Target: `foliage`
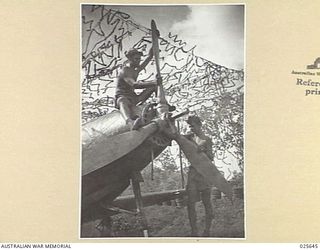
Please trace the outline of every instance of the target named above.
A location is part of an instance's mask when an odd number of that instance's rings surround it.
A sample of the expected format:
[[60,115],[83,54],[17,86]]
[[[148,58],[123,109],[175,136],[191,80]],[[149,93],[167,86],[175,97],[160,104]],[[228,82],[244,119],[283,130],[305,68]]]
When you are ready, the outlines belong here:
[[235,172],[232,178],[229,182],[233,185],[233,187],[239,188],[243,188],[244,186],[244,180],[243,173],[241,172]]
[[[155,205],[150,207],[146,207],[145,211],[148,219],[149,231],[151,237],[185,237],[190,235],[190,226],[188,220],[187,209],[184,207],[180,208],[173,206],[160,205]],[[223,198],[213,201],[214,215],[214,219],[212,224],[210,237],[239,238],[244,237],[244,204],[242,199],[236,199],[232,205],[229,200]],[[136,222],[134,216],[126,214],[113,216],[113,231],[115,237],[128,236],[141,236],[141,227]],[[198,216],[198,226],[201,233],[204,228],[205,222],[205,214],[203,204],[199,202],[196,204],[196,208]]]
[[[182,187],[181,173],[179,168],[176,165],[168,152],[165,151],[160,157],[160,158],[155,160],[155,165],[153,170],[153,174],[152,176],[151,164],[142,171],[142,175],[144,180],[141,184],[141,189],[142,193],[157,192],[181,189]],[[130,185],[125,191],[122,195],[128,195],[133,194],[132,188]],[[186,179],[186,174],[183,170],[184,179]],[[162,165],[159,165],[159,161],[162,161]]]
[[227,92],[213,100],[214,106],[210,109],[203,107],[197,111],[197,115],[201,117],[203,121],[203,128],[206,133],[211,136],[213,143],[213,149],[214,155],[217,155],[218,151],[226,151],[232,154],[237,158],[239,167],[243,170],[243,144],[244,146],[243,137],[243,93],[236,91]]

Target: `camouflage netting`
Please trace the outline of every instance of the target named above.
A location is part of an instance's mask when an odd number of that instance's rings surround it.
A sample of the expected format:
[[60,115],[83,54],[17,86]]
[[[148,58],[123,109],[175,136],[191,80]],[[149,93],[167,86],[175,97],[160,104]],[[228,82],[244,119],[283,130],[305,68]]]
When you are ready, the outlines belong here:
[[[191,47],[175,35],[170,32],[166,34],[161,34],[160,40],[161,74],[166,96],[169,103],[176,106],[179,111],[188,108],[203,119],[206,133],[213,138],[214,145],[215,159],[222,162],[231,155],[237,159],[237,164],[242,171],[243,167],[243,102],[244,72],[218,65],[194,54],[195,47]],[[95,6],[83,5],[82,23],[82,121],[86,122],[92,119],[110,112],[114,109],[114,97],[115,85],[114,81],[118,74],[120,69],[126,62],[125,52],[134,47],[143,52],[146,57],[152,45],[151,38],[151,30],[138,24],[126,13],[111,9],[107,6]],[[153,60],[139,76],[139,80],[154,80],[156,72]],[[182,130],[186,129],[182,125]],[[228,170],[231,174],[232,170]]]

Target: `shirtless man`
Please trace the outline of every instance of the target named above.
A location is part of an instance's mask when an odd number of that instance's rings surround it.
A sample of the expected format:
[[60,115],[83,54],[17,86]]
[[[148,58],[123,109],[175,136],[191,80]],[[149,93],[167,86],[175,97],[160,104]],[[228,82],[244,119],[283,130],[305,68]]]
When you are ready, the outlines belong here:
[[[196,202],[201,199],[205,209],[205,229],[202,236],[209,236],[210,232],[211,225],[213,217],[213,210],[211,202],[211,185],[207,183],[203,176],[197,172],[195,168],[189,165],[188,179],[187,184],[188,202],[187,206],[188,210],[188,214],[191,228],[191,236],[198,236],[197,223],[197,217],[195,207]],[[201,129],[202,124],[200,118],[196,116],[189,116],[187,122],[189,125],[191,132],[192,133],[184,136],[198,145],[198,150],[204,152],[212,162],[213,158],[212,147],[212,142],[210,138],[204,134],[204,133]]]
[[[134,114],[132,108],[139,103],[147,100],[156,89],[157,84],[157,80],[153,81],[143,82],[137,82],[138,75],[147,65],[151,60],[153,56],[153,51],[151,47],[148,56],[144,62],[140,64],[141,60],[142,53],[136,49],[132,48],[126,54],[127,59],[128,57],[129,65],[122,68],[119,75],[116,80],[116,91],[115,95],[116,101],[116,106],[120,111],[126,122],[126,123],[131,125],[133,130],[137,129],[141,126],[141,121],[139,117]],[[138,95],[133,91],[136,89],[145,89],[142,93]]]
[[[187,185],[188,203],[187,202],[188,215],[191,228],[191,236],[198,236],[197,221],[197,216],[195,208],[195,204],[201,199],[205,209],[205,229],[202,236],[209,236],[213,217],[213,210],[211,202],[211,186],[205,179],[193,166],[189,166],[188,179]],[[191,130],[191,133],[186,135],[180,135],[177,131],[173,124],[170,124],[169,128],[163,131],[168,137],[174,140],[181,146],[184,142],[187,139],[191,141],[196,144],[199,152],[204,152],[211,161],[213,160],[212,146],[212,142],[210,138],[205,135],[201,129],[202,124],[200,118],[196,116],[189,116],[187,122]]]

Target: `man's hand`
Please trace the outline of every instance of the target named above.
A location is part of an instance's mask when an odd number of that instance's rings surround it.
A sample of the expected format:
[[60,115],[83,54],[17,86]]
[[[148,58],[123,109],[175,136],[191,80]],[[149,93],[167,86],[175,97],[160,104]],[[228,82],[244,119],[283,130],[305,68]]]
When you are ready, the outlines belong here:
[[206,142],[207,144],[206,140],[201,140],[197,143],[198,145],[198,152],[205,152],[206,148]]
[[154,54],[153,52],[153,48],[152,46],[149,50],[148,57],[152,58]]
[[157,28],[156,33],[159,38],[160,36],[160,32]]
[[205,151],[205,147],[203,145],[199,145],[201,146],[198,146],[198,152],[204,152]]
[[159,85],[163,84],[162,83],[162,77],[161,76],[157,74],[156,77],[158,86]]
[[174,122],[172,122],[168,119],[165,121],[167,121],[166,125],[162,128],[162,132],[169,138],[175,140],[179,135],[178,131],[175,125],[174,126]]

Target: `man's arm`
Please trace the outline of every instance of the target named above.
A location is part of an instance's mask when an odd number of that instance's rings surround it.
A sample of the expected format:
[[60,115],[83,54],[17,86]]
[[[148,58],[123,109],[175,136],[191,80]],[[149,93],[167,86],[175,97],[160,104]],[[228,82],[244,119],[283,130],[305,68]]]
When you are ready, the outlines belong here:
[[138,89],[153,88],[157,86],[157,82],[156,80],[152,81],[145,81],[143,82],[139,81],[135,81],[131,78],[129,77],[124,78],[124,80],[131,86],[136,89]]
[[206,136],[206,139],[204,140],[204,144],[200,145],[202,146],[201,149],[202,151],[206,153],[206,154],[209,158],[209,159],[213,160],[214,158],[214,156],[212,150],[212,142],[211,138]]
[[153,57],[153,48],[151,47],[149,51],[148,57],[147,57],[143,63],[142,62],[139,68],[139,71],[142,71],[148,64],[152,59]]
[[167,137],[171,139],[176,141],[179,145],[185,141],[185,140],[190,141],[190,136],[192,135],[183,135],[178,132],[178,130],[174,124],[174,123],[168,120],[166,125],[162,131]]
[[[189,161],[191,162],[191,156],[193,159],[195,151],[196,152],[198,153],[202,152],[203,153],[212,161],[213,157],[211,157],[210,153],[209,155],[206,149],[202,149],[199,145],[195,143],[186,136],[178,133],[174,134],[175,135],[170,134],[171,139],[175,140],[185,154]],[[193,148],[192,153],[188,151],[191,149],[189,148]],[[186,151],[187,149],[187,153]]]
[[163,132],[171,139],[175,140],[180,146],[183,144],[187,143],[187,141],[191,141],[197,147],[198,151],[199,152],[203,152],[207,155],[210,160],[213,160],[212,146],[212,142],[210,138],[206,136],[206,137],[197,144],[191,140],[191,134],[183,135],[180,134],[174,124],[170,122],[167,127]]
[[132,75],[132,73],[130,69],[126,67],[124,67],[120,72],[118,79],[119,78],[123,79],[127,84],[128,84],[134,88],[137,89],[152,88],[156,87],[157,83],[157,81],[156,80],[150,81],[145,81],[141,82],[139,81],[135,81]]

